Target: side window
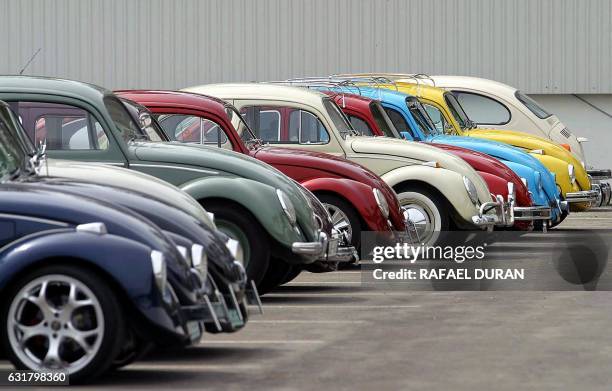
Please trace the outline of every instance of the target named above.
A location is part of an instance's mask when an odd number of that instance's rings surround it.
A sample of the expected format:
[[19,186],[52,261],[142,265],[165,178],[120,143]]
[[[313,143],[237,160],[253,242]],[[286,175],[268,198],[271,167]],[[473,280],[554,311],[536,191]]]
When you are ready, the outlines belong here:
[[45,141],[48,150],[106,150],[109,146],[107,135],[99,122],[90,113],[83,109],[68,105],[58,104],[19,102],[18,107],[20,118],[27,117],[28,119],[24,125],[29,137],[37,145]]
[[444,133],[446,122],[444,117],[440,110],[436,107],[428,104],[423,104],[424,107],[439,133]]
[[329,142],[329,135],[327,130],[317,116],[307,111],[292,107],[286,106],[246,106],[241,108],[241,114],[256,136],[266,142],[275,143],[325,144]]
[[353,115],[348,115],[348,117],[349,121],[354,129],[361,134],[367,136],[371,136],[374,134],[373,133],[371,129],[365,121],[358,117]]
[[160,115],[157,119],[162,128],[170,139],[186,143],[208,144],[222,146],[229,142],[226,134],[220,126],[214,121],[197,116],[187,115]]
[[329,138],[326,129],[318,118],[309,112],[302,110],[292,110],[290,114],[289,129],[288,129],[290,137],[294,137],[297,133],[300,144],[324,144],[329,142]]
[[453,93],[468,116],[473,122],[480,124],[501,125],[506,124],[510,121],[511,115],[508,109],[501,103],[496,100],[479,94],[457,91],[453,91]]

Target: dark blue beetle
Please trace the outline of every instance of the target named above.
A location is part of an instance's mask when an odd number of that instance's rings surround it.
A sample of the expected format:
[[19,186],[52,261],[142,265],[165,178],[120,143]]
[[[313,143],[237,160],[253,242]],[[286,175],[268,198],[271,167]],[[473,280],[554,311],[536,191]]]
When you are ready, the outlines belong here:
[[145,218],[128,209],[85,197],[53,190],[51,186],[35,186],[29,174],[38,156],[30,160],[15,138],[9,121],[0,112],[0,242],[0,319],[5,320],[0,328],[0,342],[4,351],[19,369],[61,368],[71,373],[71,381],[83,381],[100,374],[121,359],[128,341],[128,331],[135,331],[140,339],[164,345],[184,345],[200,339],[204,321],[210,321],[212,314],[205,295],[208,291],[206,275],[196,275],[171,237]]

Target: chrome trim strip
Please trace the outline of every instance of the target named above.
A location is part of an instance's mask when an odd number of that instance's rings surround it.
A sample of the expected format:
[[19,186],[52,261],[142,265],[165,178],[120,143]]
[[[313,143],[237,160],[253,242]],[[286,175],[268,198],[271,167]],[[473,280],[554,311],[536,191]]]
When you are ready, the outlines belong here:
[[218,175],[219,173],[220,172],[202,169],[198,169],[179,166],[168,165],[152,164],[148,164],[132,163],[134,164],[130,164],[130,167],[142,167],[163,168],[188,171],[209,174],[214,175]]

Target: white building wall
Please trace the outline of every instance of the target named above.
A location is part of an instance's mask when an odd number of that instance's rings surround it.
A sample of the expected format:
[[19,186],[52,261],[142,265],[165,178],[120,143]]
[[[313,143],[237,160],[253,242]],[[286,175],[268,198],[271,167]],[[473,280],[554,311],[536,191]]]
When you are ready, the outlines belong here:
[[0,73],[16,73],[38,47],[43,50],[28,69],[28,73],[66,77],[92,82],[112,88],[177,88],[204,82],[261,80],[356,71],[392,71],[471,75],[503,81],[530,93],[612,93],[612,1],[606,0],[222,0],[0,0],[0,50]]

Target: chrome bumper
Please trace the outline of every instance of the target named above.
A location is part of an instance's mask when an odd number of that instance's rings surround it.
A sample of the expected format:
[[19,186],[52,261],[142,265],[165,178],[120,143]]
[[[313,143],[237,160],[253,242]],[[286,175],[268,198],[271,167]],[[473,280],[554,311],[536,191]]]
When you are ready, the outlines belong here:
[[589,169],[588,171],[587,169],[587,174],[591,176],[593,180],[600,180],[611,179],[612,177],[612,170],[608,169]]
[[573,192],[566,193],[565,198],[568,203],[585,203],[583,202],[595,203],[600,195],[600,191],[596,189],[592,190],[587,190],[583,191]]
[[597,190],[599,194],[597,199],[594,203],[594,206],[601,207],[609,205],[612,197],[612,193],[611,188],[609,183],[603,182],[598,183],[593,183],[592,185],[593,189]]
[[292,252],[296,254],[302,255],[315,258],[319,258],[324,256],[327,250],[328,242],[328,238],[326,233],[319,231],[317,241],[313,242],[296,242],[292,244]]
[[[478,215],[471,218],[474,225],[486,228],[492,230],[494,226],[506,226],[506,216],[507,212],[506,210],[507,206],[502,196],[498,195],[496,197],[497,201],[492,201],[481,204]],[[495,210],[495,214],[488,214],[491,210]]]
[[552,217],[552,208],[545,206],[519,207],[515,206],[513,209],[514,219],[516,221],[525,221],[546,220],[550,220]]
[[358,260],[358,254],[355,247],[351,246],[347,237],[334,229],[332,234],[332,238],[328,240],[327,249],[323,258],[317,261],[330,262],[352,262]]

